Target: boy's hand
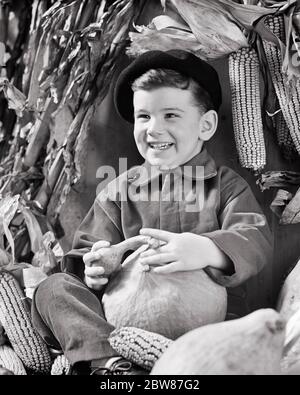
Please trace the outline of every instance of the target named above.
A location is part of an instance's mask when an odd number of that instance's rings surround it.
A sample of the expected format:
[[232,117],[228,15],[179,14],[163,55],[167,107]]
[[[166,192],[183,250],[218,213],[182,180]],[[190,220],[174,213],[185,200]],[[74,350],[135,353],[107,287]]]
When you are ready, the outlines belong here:
[[213,241],[206,237],[190,233],[184,233],[178,234],[156,229],[143,229],[139,232],[143,235],[149,236],[157,240],[161,241],[162,246],[156,249],[151,249],[141,254],[141,264],[146,266],[161,265],[153,269],[154,272],[167,274],[179,271],[187,271],[203,269],[210,266],[219,270],[231,272],[233,269],[231,261],[216,245]]
[[99,291],[109,282],[108,278],[104,276],[105,274],[105,269],[101,265],[101,258],[99,258],[99,250],[103,248],[110,248],[110,243],[106,241],[99,241],[93,245],[91,252],[87,253],[83,256],[83,260],[85,265],[85,272],[84,270],[85,278],[85,282],[88,287],[94,290]]
[[140,259],[141,264],[146,266],[159,265],[161,267],[156,267],[152,270],[157,273],[163,273],[165,274],[180,271],[186,271],[202,269],[207,266],[205,259],[203,256],[203,240],[205,238],[195,234],[187,233],[178,234],[156,229],[141,229],[140,234],[151,237],[157,240],[161,241],[162,246],[156,249],[151,249],[141,254]]

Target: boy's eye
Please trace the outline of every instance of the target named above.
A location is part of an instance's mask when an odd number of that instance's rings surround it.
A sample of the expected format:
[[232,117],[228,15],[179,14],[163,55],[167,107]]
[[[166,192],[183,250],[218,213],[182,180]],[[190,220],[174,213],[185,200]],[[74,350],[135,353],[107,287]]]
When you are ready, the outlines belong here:
[[147,120],[151,118],[150,117],[148,114],[139,113],[141,114],[137,114],[136,117],[138,119],[143,119]]
[[178,114],[172,113],[168,113],[164,116],[169,119],[172,118],[177,118],[180,116]]

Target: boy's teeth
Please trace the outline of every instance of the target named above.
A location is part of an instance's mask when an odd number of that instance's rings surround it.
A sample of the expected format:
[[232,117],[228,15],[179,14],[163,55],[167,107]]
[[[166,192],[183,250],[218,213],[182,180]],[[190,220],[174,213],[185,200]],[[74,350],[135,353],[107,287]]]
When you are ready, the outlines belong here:
[[164,144],[150,144],[151,148],[157,149],[160,150],[164,150],[168,148],[174,144],[170,143],[166,143]]

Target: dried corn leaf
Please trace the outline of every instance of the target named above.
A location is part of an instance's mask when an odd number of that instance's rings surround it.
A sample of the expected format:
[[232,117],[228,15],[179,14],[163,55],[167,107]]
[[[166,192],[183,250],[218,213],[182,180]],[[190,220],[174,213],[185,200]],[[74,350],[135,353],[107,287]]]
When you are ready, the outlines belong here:
[[38,193],[35,198],[34,203],[38,206],[40,211],[45,212],[48,203],[55,186],[57,182],[64,167],[63,153],[63,149],[58,150],[60,151],[56,151],[56,156],[52,151],[53,161],[50,163],[45,163],[45,167],[49,167],[48,171],[47,171],[45,179]]
[[48,277],[42,270],[42,269],[34,267],[23,268],[23,273],[24,288],[25,294],[27,298],[32,299],[33,297],[34,292],[37,286],[42,282]]
[[286,6],[286,2],[280,2],[276,8],[272,9],[265,7],[261,3],[259,6],[255,5],[247,4],[240,4],[234,1],[230,0],[213,0],[221,3],[224,8],[230,13],[235,20],[247,29],[252,30],[250,29],[254,28],[258,20],[264,16],[272,14],[278,12],[278,7]]
[[[52,163],[56,155],[55,151],[55,147],[62,147],[65,140],[66,131],[68,130],[72,122],[74,117],[74,113],[67,102],[63,107],[56,110],[52,115],[52,121],[50,125],[51,134],[47,149],[47,153],[51,156],[48,156],[49,161],[47,163],[47,159],[45,159],[45,171],[48,165]],[[50,153],[53,149],[53,155]]]
[[[84,70],[89,70],[90,74],[86,82],[80,98],[80,106],[66,136],[64,157],[65,161],[65,167],[57,183],[50,206],[52,212],[47,214],[51,217],[51,222],[55,223],[61,208],[73,184],[77,182],[81,176],[81,161],[84,155],[84,142],[87,137],[87,132],[93,115],[95,110],[107,94],[108,91],[118,65],[118,61],[123,53],[127,42],[128,32],[134,20],[139,14],[142,9],[145,2],[141,2],[118,0],[113,3],[102,17],[99,24],[85,30],[81,37],[85,49],[89,49],[86,58],[93,59]],[[96,46],[101,49],[101,52],[95,51]]]
[[[206,60],[211,60],[220,58],[237,51],[241,48],[248,46],[248,42],[245,36],[230,14],[219,3],[204,1],[179,1],[173,0],[170,2],[180,16],[186,23],[185,25],[169,16],[162,15],[153,19],[152,23],[148,27],[138,26],[137,29],[140,34],[131,32],[130,36],[132,43],[130,48],[127,53],[132,56],[136,56],[148,50],[154,50],[185,49]],[[173,15],[173,8],[170,14]]]
[[5,46],[3,42],[0,42],[0,68],[4,66],[5,66],[5,52],[6,54]]
[[292,37],[294,48],[296,53],[295,54],[295,60],[299,61],[298,62],[298,65],[300,65],[300,32],[293,31],[292,33]]
[[[23,91],[28,95],[30,80],[32,75],[32,71],[34,66],[36,55],[39,45],[40,40],[43,34],[43,30],[40,26],[42,17],[47,9],[45,1],[35,0],[32,5],[31,19],[31,23],[29,31],[29,38],[24,57],[24,61],[25,69],[23,75]],[[59,6],[58,1],[54,6]]]
[[11,83],[5,78],[0,78],[0,92],[3,91],[6,99],[8,103],[8,108],[14,110],[19,117],[22,117],[24,112],[26,108],[28,108],[25,95],[20,91]]
[[169,0],[170,4],[174,7],[179,14],[185,21],[188,25],[198,41],[204,46],[208,48],[213,48],[222,56],[232,53],[243,47],[248,46],[248,42],[236,20],[232,17],[231,13],[226,10],[221,1],[211,0],[212,1],[200,0]]
[[282,215],[280,222],[280,224],[284,225],[300,223],[300,189],[299,189],[291,201],[287,206]]
[[19,201],[20,197],[21,196],[17,195],[12,197],[7,197],[3,199],[0,204],[0,236],[5,235],[11,249],[12,260],[12,264],[16,263],[15,262],[15,244],[14,239],[10,230],[9,226],[17,211],[19,206]]
[[271,188],[286,188],[290,186],[299,185],[300,183],[300,173],[291,171],[274,171],[270,172],[267,172],[263,174],[257,182],[262,192]]
[[283,65],[282,70],[283,68],[283,73],[287,76],[287,80],[289,81],[291,86],[295,86],[297,90],[298,89],[300,74],[300,58],[298,50],[299,43],[297,39],[299,38],[294,26],[293,20],[294,8],[290,8],[285,18],[286,26],[286,30],[287,40],[286,44],[285,51],[283,51],[284,57]]
[[43,114],[42,112],[42,117],[36,119],[36,121],[32,128],[30,135],[28,137],[28,144],[25,155],[24,160],[24,164],[28,167],[34,166],[40,154],[41,149],[45,146],[49,137],[49,124],[53,112],[57,106],[49,96],[44,104],[45,106]]
[[291,200],[293,197],[293,195],[288,191],[280,189],[281,190],[278,190],[275,198],[271,204],[270,209],[274,212],[277,217],[281,218],[283,212],[286,206]]
[[0,248],[0,267],[6,266],[8,265],[10,261],[10,257],[9,255],[4,249]]
[[42,245],[43,241],[43,236],[39,223],[34,215],[31,210],[26,207],[25,205],[21,204],[20,203],[19,208],[24,218],[29,236],[30,240],[31,248],[32,252],[37,253],[40,249]]
[[[287,1],[273,0],[261,0],[261,3],[263,7],[276,7],[274,8],[282,7],[287,5]],[[289,2],[292,4],[293,2],[294,1]]]
[[[43,33],[39,40],[33,68],[31,75],[31,80],[28,98],[29,104],[36,103],[39,98],[41,93],[40,89],[40,85],[43,81],[43,79],[53,71],[53,61],[55,62],[55,66],[59,64],[60,58],[63,53],[62,49],[66,46],[68,40],[64,40],[65,35],[70,37],[70,32],[73,29],[78,10],[80,7],[80,1],[73,1],[58,7],[58,3],[49,9],[43,16],[41,23]],[[60,35],[58,44],[54,39],[60,31],[65,33]]]
[[31,77],[28,96],[28,101],[30,106],[36,105],[38,101],[40,94],[40,75],[44,68],[44,57],[46,53],[49,41],[54,34],[54,28],[55,24],[58,30],[63,22],[63,20],[65,15],[58,14],[56,19],[53,21],[53,25],[49,24],[45,24],[43,29],[43,33],[39,40],[38,47],[34,61],[34,65],[33,69],[31,73]]
[[58,263],[55,255],[52,248],[55,243],[55,237],[53,232],[49,232],[45,233],[42,238],[42,242],[39,250],[35,254],[32,261],[32,265],[39,269],[48,276],[57,268]]
[[131,32],[129,35],[131,40],[131,44],[127,51],[128,56],[136,57],[141,54],[147,51],[156,50],[167,51],[173,49],[184,49],[195,54],[197,56],[205,60],[214,59],[220,56],[220,52],[217,48],[217,52],[212,48],[205,47],[196,39],[193,33],[172,28],[166,28],[162,30],[155,30],[157,29],[141,26],[137,26],[138,33]]

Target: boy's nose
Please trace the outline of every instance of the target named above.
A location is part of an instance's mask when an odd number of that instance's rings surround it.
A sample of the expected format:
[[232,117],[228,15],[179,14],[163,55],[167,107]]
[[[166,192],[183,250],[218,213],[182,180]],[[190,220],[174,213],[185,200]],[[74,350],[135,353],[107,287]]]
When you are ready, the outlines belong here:
[[147,132],[149,136],[161,135],[165,133],[165,129],[163,124],[157,120],[153,120],[149,125]]
[[160,135],[163,135],[164,133],[165,132],[161,129],[162,130],[155,129],[155,130],[151,128],[152,129],[148,129],[147,132],[147,134],[152,137]]

